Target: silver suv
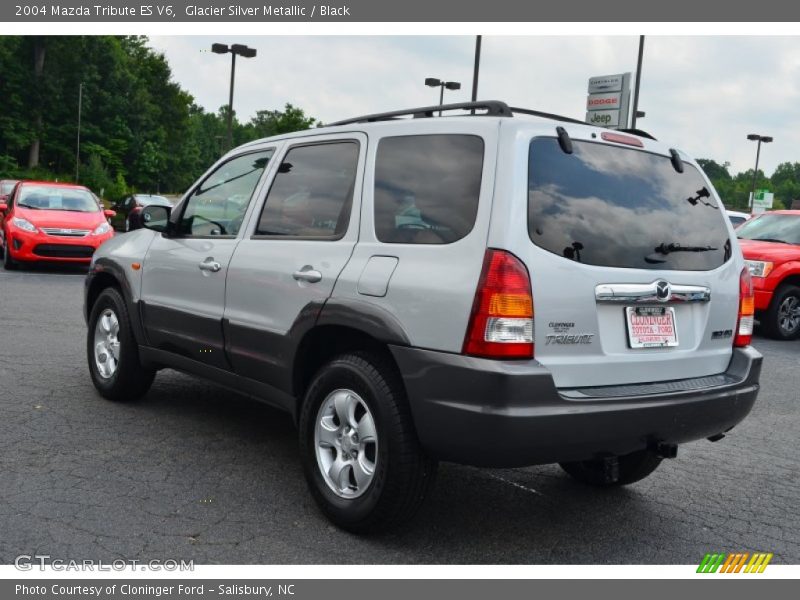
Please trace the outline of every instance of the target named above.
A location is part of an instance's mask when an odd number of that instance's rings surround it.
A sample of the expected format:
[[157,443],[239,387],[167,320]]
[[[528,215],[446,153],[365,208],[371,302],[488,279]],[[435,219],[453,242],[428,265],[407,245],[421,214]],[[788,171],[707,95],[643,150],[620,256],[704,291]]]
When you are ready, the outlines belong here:
[[88,362],[93,383],[105,398],[130,401],[146,393],[159,369],[170,368],[201,376],[290,412],[298,423],[301,458],[312,495],[333,523],[353,531],[373,530],[403,522],[415,513],[433,484],[437,460],[503,468],[557,462],[574,478],[597,487],[630,484],[649,475],[685,441],[719,439],[748,414],[757,396],[761,357],[750,345],[753,322],[753,290],[736,238],[711,183],[690,157],[639,132],[608,131],[555,115],[515,109],[494,101],[440,107],[379,114],[246,144],[220,159],[172,209],[155,205],[142,210],[142,229],[111,239],[96,252],[85,286]]

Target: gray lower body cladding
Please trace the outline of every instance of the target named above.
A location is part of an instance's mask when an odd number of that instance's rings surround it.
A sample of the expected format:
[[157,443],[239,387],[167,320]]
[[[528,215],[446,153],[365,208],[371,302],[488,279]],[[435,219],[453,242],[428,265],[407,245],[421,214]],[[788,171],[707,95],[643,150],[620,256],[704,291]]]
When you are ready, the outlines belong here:
[[605,455],[620,455],[642,449],[656,442],[678,444],[714,436],[735,426],[749,413],[756,399],[762,358],[754,348],[735,349],[728,371],[711,381],[683,380],[661,384],[615,386],[604,394],[602,388],[571,390],[557,389],[548,370],[536,361],[496,361],[393,345],[392,351],[403,376],[417,432],[424,448],[433,456],[441,460],[481,466],[512,467],[589,459]]

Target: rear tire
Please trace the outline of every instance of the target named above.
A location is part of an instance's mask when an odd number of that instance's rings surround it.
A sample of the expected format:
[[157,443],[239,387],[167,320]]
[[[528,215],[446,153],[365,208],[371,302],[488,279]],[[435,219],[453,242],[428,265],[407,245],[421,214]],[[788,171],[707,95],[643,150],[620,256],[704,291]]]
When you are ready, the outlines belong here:
[[88,321],[87,344],[87,357],[92,380],[96,388],[103,397],[115,401],[129,401],[137,399],[144,395],[151,386],[155,376],[155,370],[143,367],[140,362],[137,343],[135,339],[126,305],[119,291],[114,288],[106,288],[101,293],[92,307]]
[[604,460],[594,460],[559,463],[562,469],[577,480],[583,483],[599,487],[612,487],[632,484],[645,478],[655,471],[660,464],[662,459],[649,450],[642,450],[618,457],[618,476],[616,480],[611,480],[607,477]]
[[305,395],[299,422],[300,454],[306,478],[312,495],[325,515],[336,525],[351,532],[362,533],[384,530],[410,520],[419,510],[435,479],[437,463],[425,455],[418,441],[403,387],[398,374],[388,360],[372,353],[356,352],[337,356],[318,371]]
[[765,312],[761,321],[765,332],[769,337],[780,340],[792,340],[800,337],[800,287],[794,285],[786,284],[779,287],[775,292],[769,307]]

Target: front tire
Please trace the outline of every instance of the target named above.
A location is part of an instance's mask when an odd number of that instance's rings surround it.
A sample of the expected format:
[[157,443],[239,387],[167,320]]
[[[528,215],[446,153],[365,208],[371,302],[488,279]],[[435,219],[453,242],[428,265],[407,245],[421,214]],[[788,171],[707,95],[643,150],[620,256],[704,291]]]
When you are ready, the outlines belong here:
[[366,353],[357,352],[337,356],[318,371],[305,395],[299,422],[300,452],[305,475],[312,495],[326,516],[339,527],[357,533],[384,530],[410,520],[420,508],[434,481],[437,464],[424,453],[418,441],[403,387],[398,374],[385,358]]
[[128,401],[138,399],[148,391],[155,376],[155,370],[146,368],[141,365],[137,346],[126,305],[119,291],[114,288],[106,288],[98,297],[90,312],[87,336],[87,355],[91,377],[96,388],[104,398],[116,401]]
[[762,323],[768,336],[779,340],[792,340],[800,337],[800,287],[786,284],[779,287],[775,293],[769,307],[763,316]]
[[5,270],[8,271],[16,270],[18,267],[18,262],[14,260],[11,254],[6,241],[6,243],[3,248],[3,265]]
[[655,471],[663,459],[647,449],[625,455],[617,457],[616,477],[610,477],[606,462],[602,460],[594,460],[559,463],[562,469],[578,481],[590,485],[600,487],[613,487],[632,484],[645,478]]

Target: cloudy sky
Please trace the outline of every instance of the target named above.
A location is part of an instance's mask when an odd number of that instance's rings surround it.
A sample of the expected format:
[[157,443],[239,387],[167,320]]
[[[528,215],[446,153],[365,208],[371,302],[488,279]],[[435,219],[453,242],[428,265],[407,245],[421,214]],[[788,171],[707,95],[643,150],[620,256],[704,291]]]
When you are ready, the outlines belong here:
[[[463,90],[445,93],[446,101],[468,101],[471,94],[474,36],[300,36],[230,37],[175,36],[150,38],[152,46],[166,55],[176,80],[195,97],[198,104],[212,111],[227,103],[230,57],[210,53],[211,42],[243,43],[258,49],[256,59],[238,59],[234,107],[239,117],[250,118],[257,110],[282,108],[288,101],[325,122],[368,113],[438,103],[438,90],[423,86],[425,76],[461,81]],[[730,162],[734,172],[753,168],[756,144],[745,139],[748,132],[774,136],[775,142],[763,147],[761,165],[769,175],[779,162],[800,161],[800,37],[737,37],[731,36],[679,37],[651,36],[646,39],[640,106],[648,115],[638,124],[661,140],[667,141],[695,156]],[[502,37],[484,36],[478,97],[580,118],[584,116],[587,77],[636,70],[637,36],[593,37],[540,36],[534,37]]]

